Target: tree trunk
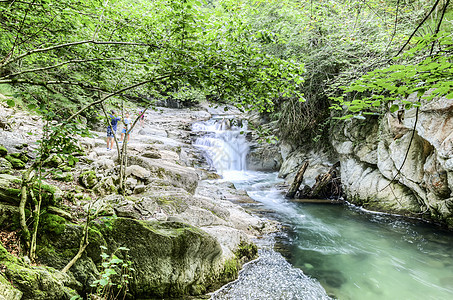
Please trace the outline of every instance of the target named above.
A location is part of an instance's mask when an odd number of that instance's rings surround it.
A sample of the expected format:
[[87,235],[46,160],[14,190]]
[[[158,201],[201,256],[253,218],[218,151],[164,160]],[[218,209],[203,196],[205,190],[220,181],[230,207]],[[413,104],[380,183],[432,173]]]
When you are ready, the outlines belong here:
[[19,205],[20,223],[22,231],[23,236],[25,240],[27,250],[31,249],[30,248],[30,240],[31,236],[30,232],[26,223],[26,219],[25,208],[27,200],[28,190],[28,185],[34,175],[33,169],[29,168],[28,170],[24,172],[22,177],[21,196],[21,200]]
[[305,161],[301,168],[299,170],[288,192],[285,197],[288,198],[292,199],[298,191],[303,179],[303,176],[308,166],[308,161]]
[[336,168],[339,166],[339,162],[338,162],[333,165],[327,173],[323,175],[318,177],[315,184],[312,188],[310,195],[311,198],[315,198],[322,197],[321,193],[324,189],[331,181],[335,174],[334,173],[336,172]]

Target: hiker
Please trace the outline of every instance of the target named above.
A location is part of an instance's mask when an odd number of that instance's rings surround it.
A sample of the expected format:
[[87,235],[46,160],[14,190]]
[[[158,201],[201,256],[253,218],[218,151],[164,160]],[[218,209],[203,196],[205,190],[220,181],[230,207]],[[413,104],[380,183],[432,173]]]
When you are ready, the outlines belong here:
[[117,125],[118,121],[122,119],[120,118],[122,117],[116,116],[116,112],[113,110],[112,110],[110,116],[109,114],[110,121],[110,125],[108,125],[107,130],[107,150],[111,150],[113,147],[114,139],[115,133],[116,135]]
[[129,117],[129,113],[127,111],[125,114],[125,118],[123,120],[124,126],[121,133],[120,143],[124,142],[123,141],[124,136],[127,135],[127,142],[129,142],[130,138],[130,133],[127,133],[130,127],[131,121]]

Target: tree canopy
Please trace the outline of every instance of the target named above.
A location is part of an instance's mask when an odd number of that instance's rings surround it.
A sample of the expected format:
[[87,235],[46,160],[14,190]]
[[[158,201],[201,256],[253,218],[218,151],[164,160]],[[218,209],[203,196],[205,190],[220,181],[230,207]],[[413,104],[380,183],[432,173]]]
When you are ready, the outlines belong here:
[[45,99],[64,100],[75,107],[91,103],[94,99],[113,92],[117,94],[134,89],[135,95],[169,95],[187,86],[224,100],[239,99],[238,105],[247,108],[251,107],[269,111],[272,99],[281,95],[299,95],[297,87],[302,81],[303,68],[299,63],[277,58],[255,46],[256,35],[232,8],[235,3],[226,1],[215,7],[203,2],[177,0],[161,1],[81,1],[69,1],[0,1],[0,9],[2,21],[0,31],[2,38],[0,42],[0,84],[9,84],[22,87],[24,97],[32,97],[36,103],[51,102]]
[[[131,100],[139,99],[149,104],[149,99],[167,97],[186,99],[196,98],[230,102],[242,108],[272,112],[272,118],[278,121],[282,137],[296,140],[300,131],[310,131],[314,139],[330,117],[329,107],[339,110],[348,109],[345,118],[363,114],[375,114],[401,105],[410,106],[404,98],[411,93],[435,89],[434,95],[451,96],[451,20],[453,15],[449,0],[365,0],[270,1],[254,0],[211,0],[207,1],[185,0],[128,1],[88,0],[71,1],[27,0],[1,0],[0,5],[0,87],[6,84],[16,87],[15,94],[26,103],[56,107],[69,115],[86,108],[88,114],[93,105],[109,99],[113,104],[121,97]],[[397,99],[404,102],[393,103]]]

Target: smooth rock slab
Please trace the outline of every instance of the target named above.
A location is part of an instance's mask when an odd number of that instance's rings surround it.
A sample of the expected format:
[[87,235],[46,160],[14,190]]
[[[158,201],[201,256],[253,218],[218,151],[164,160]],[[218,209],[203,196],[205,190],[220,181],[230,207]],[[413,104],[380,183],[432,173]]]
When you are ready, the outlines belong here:
[[133,279],[130,285],[130,292],[134,299],[160,297],[174,297],[186,294],[197,294],[201,292],[215,280],[216,275],[221,271],[222,259],[222,250],[218,242],[204,231],[185,224],[173,222],[158,222],[142,221],[120,218],[116,218],[110,228],[101,229],[107,242],[109,251],[114,251],[121,246],[129,248],[129,256],[135,270]]

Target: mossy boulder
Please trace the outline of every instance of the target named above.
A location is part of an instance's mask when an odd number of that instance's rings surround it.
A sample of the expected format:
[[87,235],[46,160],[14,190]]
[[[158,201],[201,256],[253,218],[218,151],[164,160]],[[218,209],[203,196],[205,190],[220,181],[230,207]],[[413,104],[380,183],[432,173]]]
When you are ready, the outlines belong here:
[[68,182],[72,182],[74,179],[74,177],[72,173],[70,172],[58,172],[54,174],[53,174],[52,178],[59,181]]
[[20,190],[21,180],[19,177],[7,174],[0,174],[0,201],[14,204],[18,204],[20,201]]
[[107,226],[99,223],[99,228],[107,242],[110,253],[122,246],[129,248],[129,256],[135,270],[129,293],[135,298],[150,298],[177,297],[185,295],[205,293],[211,284],[215,283],[222,271],[223,266],[222,257],[222,250],[218,242],[212,237],[200,229],[179,222],[154,222],[120,218],[116,218]]
[[0,157],[2,157],[6,156],[8,152],[6,148],[2,145],[0,145]]
[[91,170],[90,171],[86,171],[80,174],[78,179],[80,184],[84,187],[90,189],[94,187],[98,182],[98,179],[96,175],[95,171]]
[[81,289],[81,284],[75,280],[73,276],[63,273],[53,268],[37,266],[29,266],[17,258],[8,253],[0,242],[0,264],[4,270],[3,275],[7,280],[13,284],[16,289],[23,293],[22,298],[24,300],[30,299],[39,300],[56,299],[67,300],[74,296],[78,295],[76,291]]
[[0,276],[0,300],[16,300],[21,299],[22,295],[22,292],[21,292],[14,287],[6,278],[1,275]]
[[[6,203],[0,203],[0,229],[8,228],[10,230],[15,230],[20,227],[19,218],[19,210],[17,206],[5,204]],[[26,215],[30,215],[30,211],[26,210]]]
[[54,154],[51,155],[44,161],[43,166],[49,168],[56,168],[60,165],[64,163],[64,161],[59,155],[54,153]]
[[11,163],[6,159],[2,157],[0,157],[0,174],[11,174],[13,170],[13,167]]
[[40,229],[44,231],[49,234],[55,234],[59,235],[63,233],[65,229],[66,224],[66,220],[60,216],[49,213],[45,213],[41,215],[39,225],[40,223]]
[[29,160],[29,158],[25,152],[18,152],[14,153],[10,153],[9,155],[14,158],[18,159],[25,163],[27,163]]
[[14,169],[21,169],[25,168],[25,162],[17,158],[15,158],[10,155],[6,155],[5,158],[7,160],[10,162]]
[[[20,177],[14,176],[7,174],[0,174],[0,201],[15,204],[19,204],[20,200],[20,194],[21,182],[22,182]],[[58,203],[62,200],[63,192],[57,187],[53,185],[43,182],[40,187],[37,183],[33,186],[35,195],[41,194],[43,198],[42,207],[59,204]]]

